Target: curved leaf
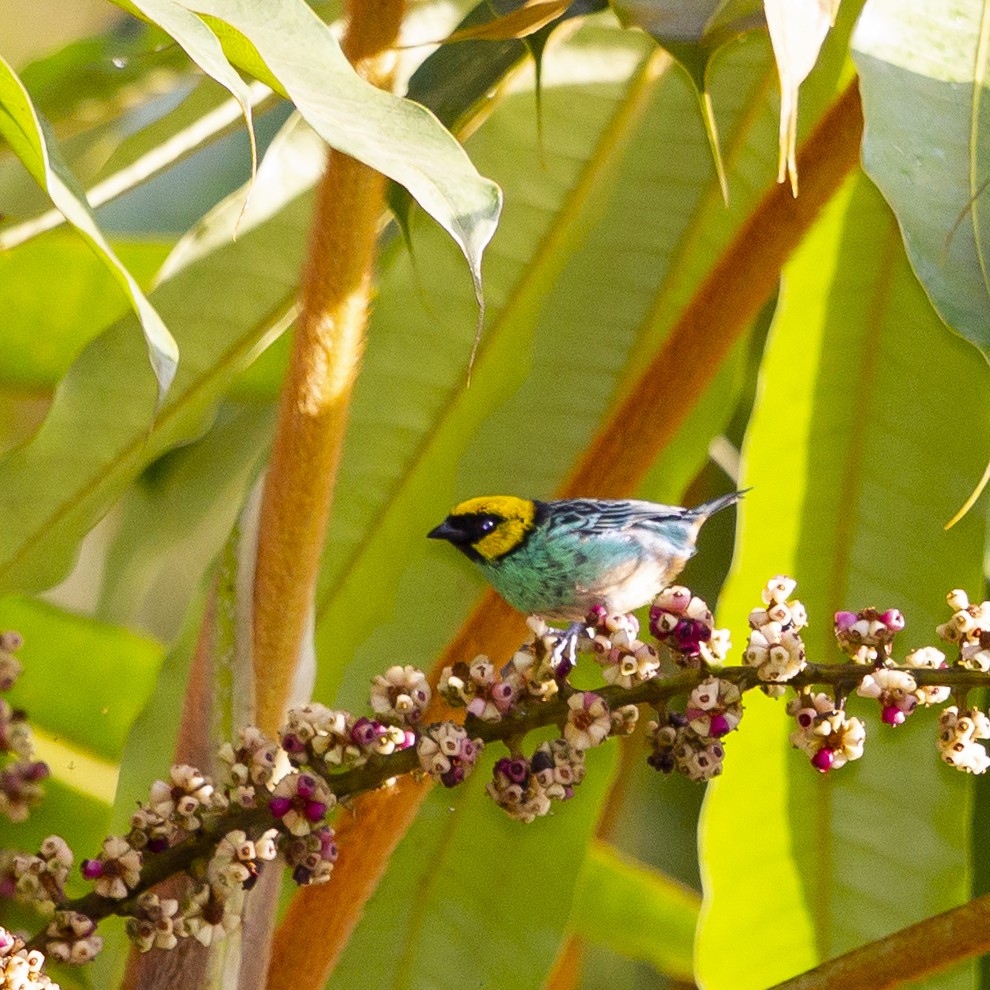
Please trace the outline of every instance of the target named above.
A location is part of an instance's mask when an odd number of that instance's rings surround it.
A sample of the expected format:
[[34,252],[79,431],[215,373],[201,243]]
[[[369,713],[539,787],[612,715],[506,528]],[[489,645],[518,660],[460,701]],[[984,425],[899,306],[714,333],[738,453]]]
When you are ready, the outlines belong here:
[[275,8],[246,0],[154,0],[171,8],[175,6],[222,21],[245,37],[309,123],[329,145],[361,161],[405,186],[419,203],[456,240],[467,260],[479,292],[481,255],[494,232],[501,206],[499,188],[479,175],[456,140],[422,107],[387,94],[361,79],[347,61],[331,31],[302,0],[287,0]]
[[[945,619],[944,594],[952,587],[982,588],[983,524],[972,516],[947,535],[939,523],[961,497],[990,437],[985,395],[989,372],[974,352],[945,333],[908,267],[894,219],[867,180],[860,178],[828,210],[786,270],[780,310],[770,337],[756,410],[746,437],[743,484],[755,487],[741,508],[742,534],[732,577],[719,605],[739,654],[746,640],[744,618],[759,601],[761,586],[776,573],[791,573],[812,618],[805,636],[810,659],[837,659],[830,616],[839,608],[900,607],[909,622],[898,651],[936,642],[934,626]],[[740,731],[727,740],[726,772],[708,791],[701,834],[706,896],[698,949],[698,974],[707,990],[764,988],[838,953],[957,903],[967,896],[966,780],[936,759],[933,713],[921,711],[895,732],[880,724],[874,707],[854,697],[849,707],[869,723],[865,757],[824,778],[787,742],[791,727],[782,705],[752,693]],[[967,975],[957,971],[924,983],[931,987],[968,987]],[[773,951],[767,951],[767,921],[773,925]]]
[[62,160],[42,121],[33,109],[29,94],[6,61],[0,58],[0,133],[24,164],[39,185],[47,190],[53,202],[106,265],[129,298],[138,316],[147,342],[149,355],[158,385],[159,401],[163,399],[172,384],[178,361],[178,347],[156,310],[147,299],[134,278],[118,259],[100,231],[84,194]]
[[865,169],[881,190],[898,217],[910,261],[938,313],[951,328],[976,345],[990,361],[990,197],[990,62],[987,47],[990,30],[990,10],[982,0],[969,0],[949,5],[933,0],[869,0],[853,37],[854,56],[860,73],[866,126],[863,152]]

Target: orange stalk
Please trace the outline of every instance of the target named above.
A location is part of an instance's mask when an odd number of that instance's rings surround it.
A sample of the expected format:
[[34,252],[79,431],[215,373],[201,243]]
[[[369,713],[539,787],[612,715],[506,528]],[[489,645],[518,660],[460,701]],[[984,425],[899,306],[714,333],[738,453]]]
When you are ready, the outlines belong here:
[[[373,260],[379,221],[384,207],[384,177],[365,165],[332,149],[328,154],[326,171],[319,185],[307,261],[302,277],[301,306],[288,373],[282,393],[275,442],[262,497],[254,594],[253,657],[256,687],[257,725],[273,734],[282,720],[313,595],[337,475],[351,395],[364,347]],[[382,86],[389,80],[394,46],[403,12],[403,0],[350,0],[345,52],[366,78]]]

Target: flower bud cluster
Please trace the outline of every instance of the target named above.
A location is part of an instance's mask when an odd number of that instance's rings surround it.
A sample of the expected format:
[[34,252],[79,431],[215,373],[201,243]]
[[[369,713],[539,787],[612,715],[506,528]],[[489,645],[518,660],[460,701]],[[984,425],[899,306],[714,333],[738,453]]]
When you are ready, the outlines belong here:
[[990,739],[990,718],[978,709],[959,710],[956,706],[947,706],[939,715],[938,748],[942,759],[947,763],[962,771],[974,774],[983,774],[990,766],[990,759],[985,748],[979,744],[978,740]]
[[[802,602],[788,599],[796,587],[796,582],[785,576],[777,576],[768,582],[761,594],[763,607],[751,611],[748,620],[751,629],[744,658],[749,666],[756,668],[761,679],[768,682],[783,683],[795,677],[806,665],[805,645],[799,633],[807,624],[807,614]],[[772,683],[767,693],[775,694]]]
[[0,990],[59,990],[59,985],[41,971],[46,957],[38,950],[25,950],[25,942],[0,926]]
[[584,750],[574,748],[566,739],[558,738],[541,744],[530,759],[518,754],[497,761],[493,769],[493,778],[487,785],[487,793],[509,816],[526,824],[550,812],[553,801],[564,801],[570,799],[585,776]]
[[589,632],[593,634],[580,642],[579,647],[583,652],[589,652],[602,669],[602,673],[605,683],[627,689],[655,678],[660,673],[660,661],[655,649],[638,638],[639,624],[634,615],[611,615],[602,607],[589,614]]
[[834,621],[835,636],[840,649],[856,663],[863,664],[882,663],[890,657],[893,637],[905,627],[905,619],[898,609],[888,609],[882,612],[874,608],[867,608],[857,612],[840,611],[835,614]]
[[730,647],[727,630],[716,630],[711,611],[702,599],[692,595],[689,589],[678,585],[666,589],[659,594],[651,607],[649,615],[651,633],[670,650],[676,664],[684,668],[698,669],[706,665],[722,665]]
[[452,787],[462,782],[471,771],[483,748],[481,738],[471,739],[463,726],[451,721],[429,725],[421,734],[417,746],[417,753],[421,769],[446,787]]
[[721,742],[711,737],[701,737],[690,728],[685,715],[674,712],[664,712],[648,724],[651,752],[647,759],[649,765],[660,772],[667,774],[677,771],[694,781],[706,781],[721,774],[724,752]]
[[866,733],[865,726],[861,720],[847,715],[841,707],[836,706],[834,698],[827,694],[803,692],[788,703],[787,710],[796,720],[797,728],[790,736],[791,743],[809,756],[812,766],[823,773],[833,769],[839,769],[849,761],[859,759],[863,754]]
[[73,854],[65,840],[58,836],[52,835],[43,840],[38,855],[14,855],[12,868],[16,883],[16,891],[24,899],[41,903],[59,903],[65,898],[64,887],[73,863]]
[[[0,698],[0,814],[15,822],[26,820],[32,807],[36,806],[43,797],[42,783],[49,774],[47,765],[32,759],[33,746],[29,724],[25,713],[12,707],[6,700]],[[7,631],[0,633],[0,691],[9,691],[15,684],[23,667],[13,654],[22,646],[22,638],[17,632]]]
[[461,662],[443,668],[438,685],[438,691],[451,707],[465,707],[470,715],[487,722],[498,722],[507,714],[525,688],[523,677],[511,663],[499,671],[487,656],[479,655],[469,664]]
[[696,781],[704,781],[721,774],[725,749],[720,740],[739,725],[743,712],[740,689],[734,683],[713,676],[702,682],[693,689],[687,701],[684,713],[662,711],[658,713],[657,719],[648,723],[651,752],[647,760],[650,766],[663,773],[679,772]]
[[947,642],[957,644],[959,650],[958,663],[965,668],[985,672],[990,671],[990,602],[985,601],[978,604],[971,604],[965,592],[957,589],[949,593],[946,600],[953,613],[949,621],[936,627],[936,634]]
[[[385,756],[415,744],[415,732],[403,726],[400,716],[394,715],[395,723],[387,723],[367,717],[357,717],[347,711],[331,709],[316,702],[289,712],[287,722],[280,732],[280,744],[295,766],[310,766],[322,772],[332,772],[362,766],[373,756]],[[388,682],[386,687],[376,686],[373,691],[383,707],[389,690],[397,685]],[[421,716],[421,708],[410,708],[409,713],[416,721]],[[395,698],[411,696],[400,691]],[[397,700],[398,704],[405,709],[405,701]],[[392,671],[404,671],[399,666]]]

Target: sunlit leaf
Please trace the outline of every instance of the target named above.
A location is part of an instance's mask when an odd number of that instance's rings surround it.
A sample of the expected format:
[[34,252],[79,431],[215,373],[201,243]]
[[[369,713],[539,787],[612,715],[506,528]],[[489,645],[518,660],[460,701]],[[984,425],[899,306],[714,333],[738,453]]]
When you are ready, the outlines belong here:
[[245,37],[312,127],[333,147],[363,162],[405,186],[424,209],[455,239],[466,257],[479,294],[481,255],[494,231],[501,205],[499,189],[479,175],[457,142],[424,108],[385,93],[361,79],[348,63],[331,31],[302,0],[281,3],[276,10],[247,0],[182,0],[182,8],[223,21]]
[[990,110],[987,41],[987,4],[971,0],[949,5],[932,0],[869,0],[852,41],[861,80],[865,119],[864,166],[898,216],[910,262],[939,314],[951,328],[978,347],[990,360],[990,201]]
[[839,0],[765,0],[766,18],[779,72],[781,95],[778,182],[789,180],[795,196],[798,191],[798,180],[795,156],[796,152],[798,113],[798,88],[815,65],[822,44],[834,20]]
[[97,225],[85,196],[75,179],[62,162],[56,146],[46,134],[44,124],[32,107],[29,95],[7,62],[0,58],[0,133],[8,143],[40,186],[46,189],[53,202],[104,262],[129,297],[141,323],[158,386],[159,400],[164,398],[174,378],[178,361],[178,346],[156,310],[145,296],[134,278],[116,256]]
[[[904,257],[895,219],[862,176],[825,213],[784,273],[781,307],[768,342],[758,401],[745,443],[743,484],[754,486],[741,508],[742,534],[732,577],[720,603],[720,621],[731,624],[737,652],[746,641],[746,618],[767,579],[782,572],[794,577],[811,619],[804,636],[809,657],[821,662],[839,658],[830,630],[836,609],[900,608],[909,622],[897,655],[914,646],[937,643],[933,627],[947,617],[943,596],[952,587],[982,588],[983,522],[971,516],[946,535],[940,522],[961,499],[990,439],[990,423],[984,398],[990,373],[975,352],[943,330]],[[853,698],[849,708],[868,722],[864,758],[824,778],[787,742],[791,726],[781,703],[752,693],[740,731],[726,740],[725,772],[708,791],[701,836],[706,892],[698,955],[699,976],[708,990],[763,988],[837,954],[958,903],[967,897],[966,780],[936,759],[933,712],[920,711],[896,732],[880,724],[875,705]],[[958,970],[923,984],[927,987],[970,987],[967,974]],[[767,952],[761,936],[768,918],[787,918],[774,934],[774,952]],[[947,409],[966,431],[946,429]]]

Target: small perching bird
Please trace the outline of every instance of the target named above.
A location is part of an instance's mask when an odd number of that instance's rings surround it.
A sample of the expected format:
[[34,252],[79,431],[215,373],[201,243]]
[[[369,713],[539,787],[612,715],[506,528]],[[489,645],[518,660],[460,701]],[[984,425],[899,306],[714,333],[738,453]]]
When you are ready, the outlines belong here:
[[712,514],[738,501],[744,492],[734,492],[690,509],[636,500],[574,499],[545,502],[501,495],[474,498],[457,505],[446,519],[427,536],[448,541],[476,563],[495,590],[515,609],[551,620],[581,621],[598,605],[611,614],[627,613],[653,600],[677,576],[693,553],[700,528]]

